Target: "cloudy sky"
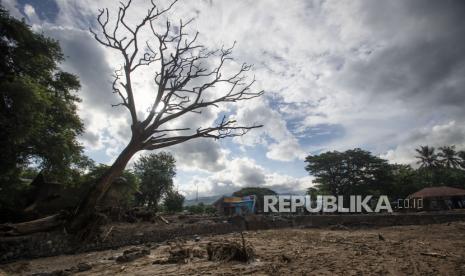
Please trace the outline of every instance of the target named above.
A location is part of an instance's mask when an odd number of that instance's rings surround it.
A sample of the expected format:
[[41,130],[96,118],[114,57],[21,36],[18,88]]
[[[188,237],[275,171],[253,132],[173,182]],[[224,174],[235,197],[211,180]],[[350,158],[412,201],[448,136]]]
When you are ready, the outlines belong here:
[[[465,1],[410,0],[375,1],[271,0],[181,0],[168,15],[172,21],[194,18],[190,31],[200,31],[199,42],[212,49],[238,41],[233,54],[236,61],[253,64],[257,82],[254,89],[267,91],[261,98],[209,110],[180,120],[179,125],[214,122],[222,112],[230,112],[242,123],[262,123],[264,127],[239,138],[216,141],[203,139],[189,142],[169,149],[177,158],[178,172],[175,185],[190,198],[198,187],[200,197],[228,193],[244,186],[268,186],[281,192],[300,191],[310,186],[313,178],[305,172],[303,159],[307,155],[329,150],[343,150],[358,147],[368,150],[393,162],[414,163],[414,148],[425,144],[436,146],[453,144],[465,149]],[[88,155],[98,162],[111,163],[130,138],[129,115],[125,109],[110,107],[118,101],[111,92],[112,71],[123,63],[118,53],[100,46],[89,34],[88,28],[96,26],[95,18],[99,8],[108,8],[113,15],[118,2],[111,0],[1,0],[15,17],[24,17],[34,29],[58,40],[67,58],[61,68],[79,76],[82,84],[80,114],[86,124],[86,133],[80,138]],[[145,69],[136,76],[136,99],[142,114],[147,108],[144,104],[152,101],[152,71]],[[136,24],[147,11],[147,1],[134,1],[130,14],[130,23]],[[162,7],[169,1],[158,1]]]

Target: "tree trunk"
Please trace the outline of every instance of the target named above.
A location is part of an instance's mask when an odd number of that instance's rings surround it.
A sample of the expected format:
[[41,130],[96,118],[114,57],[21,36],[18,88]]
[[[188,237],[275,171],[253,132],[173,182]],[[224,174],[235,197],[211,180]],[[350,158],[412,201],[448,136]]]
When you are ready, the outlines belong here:
[[47,217],[31,221],[13,224],[6,224],[0,225],[0,236],[8,236],[23,235],[38,232],[50,230],[54,228],[64,224],[66,215],[61,213],[53,215]]
[[96,213],[97,207],[101,202],[114,180],[121,175],[127,164],[134,154],[139,151],[138,143],[136,143],[133,138],[130,143],[126,147],[120,154],[113,164],[97,182],[95,186],[91,189],[78,207],[70,223],[68,228],[71,232],[75,232],[81,230],[91,222],[94,215]]

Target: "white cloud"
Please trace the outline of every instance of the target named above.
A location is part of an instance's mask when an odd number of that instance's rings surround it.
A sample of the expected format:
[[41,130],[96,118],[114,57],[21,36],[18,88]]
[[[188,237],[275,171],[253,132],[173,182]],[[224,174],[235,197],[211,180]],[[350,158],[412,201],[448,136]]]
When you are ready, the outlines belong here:
[[387,159],[391,162],[409,164],[415,165],[417,160],[415,158],[416,153],[415,149],[422,145],[428,145],[437,148],[448,145],[456,145],[458,149],[465,149],[465,123],[458,123],[454,121],[450,121],[446,123],[434,125],[427,127],[416,129],[404,138],[399,145],[398,145],[393,149],[388,150],[382,157]]
[[281,193],[301,193],[312,185],[313,177],[309,176],[299,178],[281,174],[275,172],[271,172],[259,165],[251,158],[241,157],[243,158],[234,158],[227,161],[224,169],[211,174],[206,177],[202,176],[195,176],[186,183],[180,183],[179,188],[189,197],[194,197],[198,189],[199,195],[203,196],[207,196],[229,194],[244,187],[266,187]]

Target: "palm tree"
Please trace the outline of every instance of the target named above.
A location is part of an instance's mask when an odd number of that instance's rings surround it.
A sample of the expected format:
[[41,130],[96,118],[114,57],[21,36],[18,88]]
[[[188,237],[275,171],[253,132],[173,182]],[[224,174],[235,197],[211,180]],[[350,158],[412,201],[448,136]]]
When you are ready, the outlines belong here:
[[415,149],[418,154],[417,156],[414,156],[419,159],[418,164],[420,164],[420,169],[424,172],[425,176],[425,178],[431,187],[433,184],[434,174],[437,167],[439,163],[438,162],[438,157],[435,153],[435,149],[434,147],[430,147],[426,145],[427,146],[420,146],[420,148],[419,149]]
[[435,149],[434,147],[424,146],[420,146],[420,148],[414,150],[419,154],[415,157],[420,160],[416,162],[418,163],[416,164],[420,164],[420,168],[425,169],[431,169],[437,167],[438,163],[438,157],[435,153]]
[[460,167],[461,163],[461,158],[458,157],[458,154],[455,149],[455,145],[451,145],[453,146],[445,146],[438,148],[442,151],[437,155],[442,159],[440,161],[442,165],[443,165],[447,168],[456,168]]
[[461,151],[460,151],[456,154],[459,156],[460,160],[460,165],[464,170],[465,168],[465,151],[463,150]]

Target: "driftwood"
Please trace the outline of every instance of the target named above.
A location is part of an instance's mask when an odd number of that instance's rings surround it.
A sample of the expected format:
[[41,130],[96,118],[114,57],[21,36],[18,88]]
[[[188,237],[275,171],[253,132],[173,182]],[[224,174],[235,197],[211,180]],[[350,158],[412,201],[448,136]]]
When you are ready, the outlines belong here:
[[4,224],[0,225],[0,236],[13,236],[24,235],[39,232],[47,231],[57,227],[61,225],[64,225],[65,221],[65,217],[66,217],[64,213],[61,213],[30,221],[20,223],[12,224]]
[[161,219],[165,224],[169,224],[169,221],[162,216],[161,215],[157,215],[157,217]]
[[114,227],[115,226],[111,226],[109,230],[107,231],[102,240],[102,242],[105,242],[109,235],[112,231]]
[[446,255],[434,252],[420,252],[421,255],[434,257],[439,258],[447,258],[448,256]]

